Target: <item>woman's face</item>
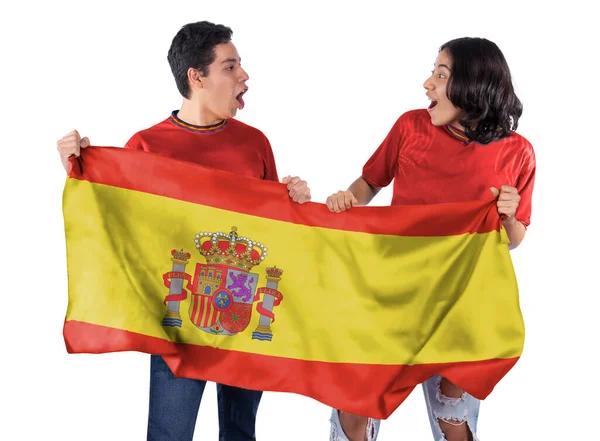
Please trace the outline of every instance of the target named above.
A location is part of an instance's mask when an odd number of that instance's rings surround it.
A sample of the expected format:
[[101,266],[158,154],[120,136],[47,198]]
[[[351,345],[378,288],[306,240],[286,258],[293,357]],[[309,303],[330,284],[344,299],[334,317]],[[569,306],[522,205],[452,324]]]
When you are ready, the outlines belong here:
[[452,61],[447,51],[443,50],[438,55],[434,64],[434,69],[431,76],[425,81],[424,86],[427,90],[426,94],[431,101],[431,104],[428,109],[431,119],[433,125],[440,126],[449,124],[462,129],[459,121],[462,113],[461,109],[454,106],[447,95],[447,84],[451,74]]

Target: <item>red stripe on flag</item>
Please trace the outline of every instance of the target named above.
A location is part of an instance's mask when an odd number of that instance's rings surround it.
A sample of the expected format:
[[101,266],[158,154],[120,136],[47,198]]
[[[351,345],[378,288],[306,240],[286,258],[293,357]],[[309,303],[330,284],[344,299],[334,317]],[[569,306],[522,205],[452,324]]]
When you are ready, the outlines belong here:
[[[295,393],[310,397],[332,407],[356,414],[383,419],[388,418],[416,386],[437,373],[448,379],[477,398],[484,399],[490,394],[494,387],[515,364],[519,358],[485,360],[481,361],[415,365],[392,365],[320,362],[261,355],[186,344],[175,344],[161,339],[112,328],[75,321],[66,321],[64,328],[64,336],[69,353],[87,353],[137,351],[162,355],[176,376],[201,379],[249,389]],[[386,390],[382,397],[375,391]]]
[[201,302],[199,302],[200,306],[199,314],[200,314],[196,323],[197,326],[203,327],[207,327],[208,321],[208,316],[210,312],[208,308],[209,308],[207,297],[203,295],[202,294],[199,298],[201,299]]
[[214,323],[213,319],[216,312],[212,303],[212,297],[203,296],[203,305],[204,311],[203,309],[204,319],[202,325],[204,328],[212,326]]
[[193,302],[191,307],[192,309],[192,314],[190,318],[192,322],[193,323],[197,325],[199,324],[199,310],[201,310],[201,306],[200,305],[202,301],[202,298],[195,294],[193,294]]
[[382,207],[357,207],[346,212],[332,214],[325,205],[311,202],[300,205],[291,202],[286,186],[273,182],[239,176],[223,171],[211,169],[192,163],[137,150],[109,147],[90,147],[82,150],[81,157],[70,159],[73,166],[69,176],[73,178],[152,194],[235,212],[304,225],[367,233],[409,236],[442,236],[499,231],[501,222],[494,199],[448,204]]

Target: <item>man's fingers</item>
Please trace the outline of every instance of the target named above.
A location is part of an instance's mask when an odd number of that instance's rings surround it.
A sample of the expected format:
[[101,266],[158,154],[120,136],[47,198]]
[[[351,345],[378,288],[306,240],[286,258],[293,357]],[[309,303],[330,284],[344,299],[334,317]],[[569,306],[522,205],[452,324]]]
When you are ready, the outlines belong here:
[[298,202],[301,203],[307,202],[311,200],[311,193],[309,188],[305,188],[300,194],[299,197]]
[[[299,180],[301,181],[297,181],[293,186],[292,183],[288,184],[289,192],[290,192],[290,196],[294,196],[296,194],[300,192],[304,189],[307,188],[307,182],[305,181]],[[291,188],[289,188],[290,186],[291,184]]]
[[70,142],[77,144],[81,141],[81,137],[77,131],[73,131],[63,137],[61,141]]
[[80,140],[76,136],[70,135],[68,135],[59,140],[57,143],[58,147],[59,146],[78,145]]
[[334,212],[338,212],[342,211],[340,207],[339,200],[339,196],[337,195],[335,196],[334,196],[332,201],[333,209]]
[[72,155],[79,156],[81,146],[85,147],[89,146],[89,140],[87,137],[81,140],[79,133],[75,130],[70,132],[57,142],[57,150],[59,151],[60,155],[67,158]]
[[79,156],[79,149],[78,145],[73,143],[72,140],[62,140],[57,143],[57,149],[61,156],[67,157],[72,155]]
[[288,189],[289,190],[290,190],[301,180],[300,178],[296,176],[289,179],[287,183]]
[[330,211],[333,211],[332,196],[329,196],[326,200],[326,204]]
[[353,200],[356,199],[350,194],[352,193],[347,192],[344,196],[344,201],[346,209],[348,209],[352,208],[353,204]]
[[294,202],[300,203],[300,201],[304,201],[305,202],[308,200],[310,200],[310,192],[305,190],[296,193],[293,198]]

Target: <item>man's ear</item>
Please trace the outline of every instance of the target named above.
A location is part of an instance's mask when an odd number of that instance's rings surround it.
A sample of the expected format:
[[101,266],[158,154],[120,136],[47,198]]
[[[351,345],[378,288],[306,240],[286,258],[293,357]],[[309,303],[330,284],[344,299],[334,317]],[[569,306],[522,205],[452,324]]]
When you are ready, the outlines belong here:
[[191,89],[198,88],[203,88],[203,78],[199,70],[194,68],[189,68],[187,72],[188,81]]

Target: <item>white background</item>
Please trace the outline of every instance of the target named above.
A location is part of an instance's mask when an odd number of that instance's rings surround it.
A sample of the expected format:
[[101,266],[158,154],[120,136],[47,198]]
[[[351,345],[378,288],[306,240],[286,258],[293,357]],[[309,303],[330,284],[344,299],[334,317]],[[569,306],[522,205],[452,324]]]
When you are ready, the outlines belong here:
[[[598,248],[597,199],[599,39],[589,2],[506,2],[389,2],[276,2],[235,1],[105,2],[4,2],[0,20],[1,68],[1,198],[2,302],[0,368],[0,440],[145,440],[150,357],[143,354],[67,355],[61,335],[67,301],[65,252],[61,200],[65,177],[55,148],[57,140],[75,127],[96,145],[122,146],[132,134],[165,119],[181,102],[165,57],[172,38],[183,24],[205,19],[230,26],[250,79],[245,109],[238,118],[263,130],[272,143],[280,175],[299,174],[310,182],[315,202],[323,202],[328,194],[348,186],[402,112],[428,105],[422,85],[431,70],[439,45],[458,36],[482,36],[497,42],[508,60],[525,111],[518,130],[535,145],[538,167],[532,224],[523,245],[513,253],[527,333],[523,358],[482,405],[478,435],[484,440],[598,439],[598,371],[591,358],[598,353]],[[257,430],[258,440],[327,440],[329,408],[302,396],[265,393],[259,410]],[[380,441],[431,439],[420,388],[382,426]],[[217,440],[216,390],[212,383],[205,391],[194,439]],[[376,198],[373,204],[388,205],[392,194],[389,187]]]

